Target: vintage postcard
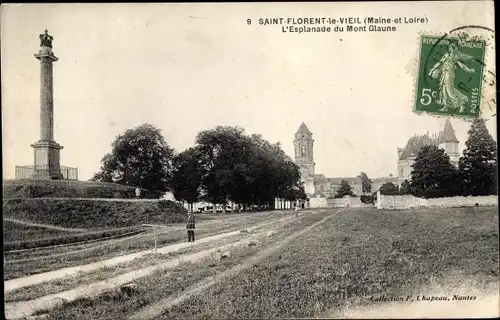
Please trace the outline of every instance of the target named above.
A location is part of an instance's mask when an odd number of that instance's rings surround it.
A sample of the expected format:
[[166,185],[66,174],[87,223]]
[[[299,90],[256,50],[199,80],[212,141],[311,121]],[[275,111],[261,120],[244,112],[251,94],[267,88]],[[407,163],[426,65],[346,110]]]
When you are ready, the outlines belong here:
[[1,6],[1,47],[3,190],[4,309],[6,319],[128,319],[453,318],[496,317],[500,316],[497,126],[494,1],[377,2],[291,3],[5,4]]

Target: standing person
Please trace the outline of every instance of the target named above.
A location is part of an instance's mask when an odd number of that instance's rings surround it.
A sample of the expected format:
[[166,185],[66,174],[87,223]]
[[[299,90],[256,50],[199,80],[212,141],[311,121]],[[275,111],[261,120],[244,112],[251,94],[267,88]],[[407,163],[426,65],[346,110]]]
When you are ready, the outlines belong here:
[[188,216],[186,224],[186,226],[188,237],[188,242],[194,242],[195,240],[195,236],[194,232],[195,226],[195,218],[193,213],[192,212],[188,212]]
[[141,191],[138,185],[135,190],[135,195],[138,200],[140,197]]

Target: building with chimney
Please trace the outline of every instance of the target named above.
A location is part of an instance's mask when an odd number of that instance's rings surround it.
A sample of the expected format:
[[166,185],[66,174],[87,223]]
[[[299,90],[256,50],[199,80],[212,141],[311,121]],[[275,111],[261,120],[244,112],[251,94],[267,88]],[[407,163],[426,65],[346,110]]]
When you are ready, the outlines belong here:
[[398,156],[398,160],[397,164],[398,172],[398,180],[399,186],[405,180],[411,181],[411,176],[412,166],[421,148],[426,145],[435,145],[444,150],[446,154],[450,157],[450,162],[457,167],[460,156],[459,149],[459,142],[449,119],[447,119],[444,126],[443,130],[437,134],[430,135],[427,133],[421,136],[417,135],[410,137],[405,147],[406,148],[397,148]]

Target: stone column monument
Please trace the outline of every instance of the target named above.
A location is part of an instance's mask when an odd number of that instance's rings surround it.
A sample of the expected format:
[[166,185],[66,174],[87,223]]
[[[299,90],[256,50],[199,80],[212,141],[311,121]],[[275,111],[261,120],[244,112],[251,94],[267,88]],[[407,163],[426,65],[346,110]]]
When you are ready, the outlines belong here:
[[53,63],[59,59],[52,53],[52,45],[53,37],[49,35],[46,29],[44,34],[40,34],[40,40],[41,40],[39,53],[34,55],[40,62],[41,77],[40,90],[40,140],[31,145],[34,149],[34,158],[35,172],[33,178],[40,179],[64,179],[60,167],[60,151],[63,147],[54,141],[54,128],[53,91]]

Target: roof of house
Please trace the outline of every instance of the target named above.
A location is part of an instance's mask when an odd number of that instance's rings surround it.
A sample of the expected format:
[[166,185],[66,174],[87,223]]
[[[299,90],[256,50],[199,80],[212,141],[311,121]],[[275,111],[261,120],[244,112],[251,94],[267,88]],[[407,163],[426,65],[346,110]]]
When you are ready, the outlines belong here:
[[372,182],[375,183],[380,183],[393,182],[393,183],[398,181],[398,178],[393,176],[392,177],[388,176],[390,177],[381,177],[372,179]]
[[421,148],[425,145],[437,145],[438,143],[437,139],[431,138],[426,134],[427,135],[419,136],[414,136],[409,139],[405,148],[404,148],[402,153],[399,159],[401,160],[405,160],[411,157],[416,157],[418,154]]
[[328,182],[331,183],[340,185],[342,181],[342,180],[346,180],[349,184],[355,183],[356,184],[361,184],[361,178],[359,177],[337,177],[333,178],[327,178]]
[[349,184],[361,184],[361,178],[359,177],[342,177],[326,178],[324,174],[316,174],[313,176],[315,182],[323,183],[327,183],[340,185],[342,180],[346,180]]
[[402,151],[399,160],[405,160],[411,157],[416,157],[422,146],[429,144],[436,145],[447,142],[460,143],[456,137],[455,132],[453,128],[449,119],[447,119],[445,123],[443,131],[439,132],[436,138],[435,135],[431,137],[427,134],[420,136],[416,135],[410,138],[409,139],[405,148],[402,149],[398,148],[398,151]]
[[296,134],[303,134],[312,135],[312,133],[307,127],[304,122],[302,122],[297,131]]

